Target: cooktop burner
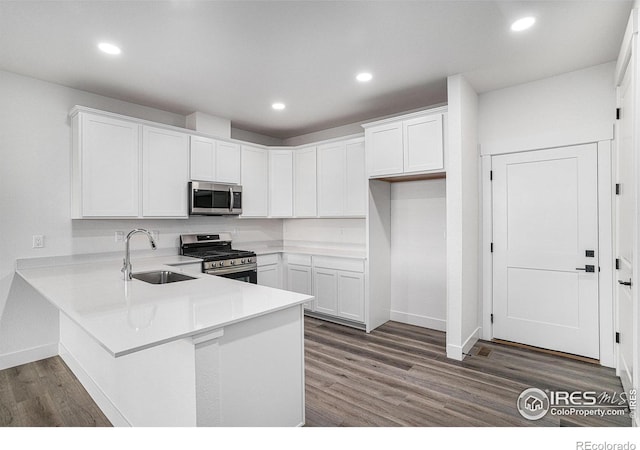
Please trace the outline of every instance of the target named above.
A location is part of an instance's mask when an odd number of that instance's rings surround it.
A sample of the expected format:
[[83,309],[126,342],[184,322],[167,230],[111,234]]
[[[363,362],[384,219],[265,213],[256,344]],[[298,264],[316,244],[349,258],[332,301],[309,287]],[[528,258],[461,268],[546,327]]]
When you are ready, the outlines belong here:
[[214,261],[232,260],[234,259],[255,257],[255,253],[250,251],[241,250],[232,248],[231,243],[231,233],[217,233],[213,234],[200,234],[180,235],[181,244],[180,253],[185,256],[200,258],[207,262]]
[[203,259],[206,261],[216,261],[228,259],[232,259],[248,257],[255,256],[255,253],[250,251],[232,249],[229,251],[222,251],[214,250],[190,252],[183,252],[184,255]]

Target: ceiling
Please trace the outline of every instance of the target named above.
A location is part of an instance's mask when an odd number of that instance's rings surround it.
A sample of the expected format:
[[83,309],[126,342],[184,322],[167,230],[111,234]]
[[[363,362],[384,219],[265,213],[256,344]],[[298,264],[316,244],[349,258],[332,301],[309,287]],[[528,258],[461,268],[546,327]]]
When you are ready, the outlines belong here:
[[[580,1],[286,1],[24,1],[0,1],[0,69],[184,115],[197,111],[230,119],[234,127],[283,139],[324,129],[446,102],[446,76],[463,73],[479,93],[615,60],[633,2],[624,0]],[[524,15],[535,15],[537,22],[533,28],[517,35],[509,29],[512,21]],[[122,54],[110,57],[96,50],[99,41],[109,41],[122,47]],[[355,75],[365,69],[375,76],[368,84],[355,82]],[[282,111],[273,111],[270,104],[280,100],[288,106]]]

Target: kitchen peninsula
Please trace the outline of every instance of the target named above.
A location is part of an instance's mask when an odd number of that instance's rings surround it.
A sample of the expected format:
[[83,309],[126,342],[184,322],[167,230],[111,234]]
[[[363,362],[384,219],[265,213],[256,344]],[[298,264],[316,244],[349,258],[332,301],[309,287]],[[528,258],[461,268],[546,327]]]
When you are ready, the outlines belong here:
[[39,264],[29,260],[18,260],[16,273],[61,311],[59,353],[112,423],[117,426],[296,426],[304,424],[304,353],[303,304],[314,297],[209,275],[190,272],[185,267],[198,260],[179,256],[133,259],[134,273],[153,271],[170,271],[189,275],[193,279],[165,284],[152,284],[136,279],[124,283],[119,262],[114,260],[88,263]]

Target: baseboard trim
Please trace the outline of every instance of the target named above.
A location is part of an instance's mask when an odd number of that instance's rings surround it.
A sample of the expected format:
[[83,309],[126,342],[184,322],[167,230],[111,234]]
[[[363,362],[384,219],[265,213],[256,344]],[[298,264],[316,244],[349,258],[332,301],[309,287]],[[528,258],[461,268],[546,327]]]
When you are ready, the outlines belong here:
[[439,331],[446,331],[446,320],[431,317],[397,311],[392,310],[390,313],[390,320],[412,325],[418,326]]
[[477,327],[467,338],[464,342],[462,346],[450,344],[447,344],[446,349],[447,357],[461,362],[478,340],[481,332],[481,328]]
[[119,427],[130,427],[132,426],[108,397],[104,393],[94,381],[88,373],[84,370],[82,366],[65,347],[61,342],[59,345],[59,355],[77,378],[98,406],[113,425]]
[[363,323],[337,317],[321,313],[314,311],[305,310],[304,315],[314,318],[338,324],[347,326],[365,331],[367,326]]
[[468,337],[463,345],[462,350],[465,355],[469,353],[469,352],[479,339],[481,332],[481,328],[477,327]]
[[0,370],[2,370],[30,363],[58,355],[58,342],[55,343],[47,344],[40,346],[3,355],[0,355]]

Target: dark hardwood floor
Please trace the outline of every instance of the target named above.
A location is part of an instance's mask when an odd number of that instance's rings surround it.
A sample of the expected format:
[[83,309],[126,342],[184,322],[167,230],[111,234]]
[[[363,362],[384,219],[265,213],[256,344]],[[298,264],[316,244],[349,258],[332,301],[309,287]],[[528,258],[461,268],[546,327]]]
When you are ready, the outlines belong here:
[[[521,417],[515,407],[517,396],[528,387],[555,390],[586,390],[621,392],[622,388],[612,369],[548,354],[482,341],[473,348],[462,363],[446,359],[444,333],[390,321],[370,334],[350,328],[306,317],[305,326],[306,378],[306,426],[578,426],[631,426],[629,417],[546,417],[534,423]],[[48,359],[0,371],[0,426],[110,426],[109,422],[59,356]]]
[[612,417],[547,416],[537,421],[529,421],[520,416],[516,408],[517,398],[524,389],[531,387],[553,390],[622,392],[622,387],[613,369],[549,354],[483,341],[478,342],[462,362],[446,359],[444,333],[390,321],[370,334],[308,317],[305,324],[306,378],[306,426],[552,426],[631,426],[629,415]]
[[0,371],[0,426],[53,427],[57,426],[78,427],[97,427],[112,426],[108,420],[60,357],[54,357]]

